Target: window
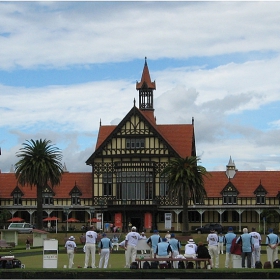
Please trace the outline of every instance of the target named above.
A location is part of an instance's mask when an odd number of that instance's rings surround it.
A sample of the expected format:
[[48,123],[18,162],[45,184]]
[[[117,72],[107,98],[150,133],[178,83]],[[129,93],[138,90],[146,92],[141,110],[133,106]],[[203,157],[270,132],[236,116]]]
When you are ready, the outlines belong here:
[[112,196],[112,173],[104,173],[103,176],[103,195],[106,196]]
[[75,184],[73,188],[69,194],[70,196],[71,194],[71,204],[74,205],[81,205],[81,200],[80,198],[82,194],[77,185],[75,181]]
[[254,193],[256,196],[256,204],[266,204],[266,195],[267,193],[263,186],[261,184],[260,182],[260,184],[257,188]]
[[77,192],[72,192],[71,197],[71,204],[74,205],[79,205],[81,204],[80,199],[80,194]]
[[126,148],[129,149],[141,149],[145,148],[145,139],[143,138],[130,138],[126,139]]
[[42,196],[43,198],[43,205],[53,205],[53,198],[54,194],[52,190],[51,190],[49,186],[46,186],[43,190]]
[[223,196],[223,204],[237,204],[237,194],[235,193],[225,193]]
[[168,192],[168,184],[167,186],[168,175],[166,174],[162,176],[160,176],[160,186],[159,195],[162,196],[166,196]]
[[121,171],[117,172],[117,198],[120,199],[136,200],[153,199],[153,172],[147,171],[141,170],[143,171]]
[[43,193],[43,205],[53,205],[53,197],[51,193]]
[[237,197],[239,193],[236,189],[231,182],[229,182],[224,189],[221,194],[223,195],[223,204],[237,204]]
[[257,194],[256,197],[256,204],[265,204],[266,203],[266,199],[265,194]]
[[22,205],[22,195],[20,191],[15,191],[13,195],[13,205]]

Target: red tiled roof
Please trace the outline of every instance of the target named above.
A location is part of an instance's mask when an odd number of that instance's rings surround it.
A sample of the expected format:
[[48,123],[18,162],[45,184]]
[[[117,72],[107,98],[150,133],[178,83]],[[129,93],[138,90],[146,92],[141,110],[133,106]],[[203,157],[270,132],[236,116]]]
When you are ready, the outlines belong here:
[[[76,184],[78,188],[82,193],[81,198],[92,198],[92,174],[88,172],[82,173],[81,171],[76,173],[63,173],[61,183],[59,186],[54,186],[53,190],[55,194],[55,198],[68,198],[72,197],[69,194]],[[17,185],[17,180],[14,173],[0,173],[0,198],[12,198],[11,194],[14,189],[18,186],[23,193],[25,198],[37,198],[36,191],[36,187],[25,186]]]
[[[267,197],[276,197],[280,189],[280,171],[237,171],[234,178],[230,179],[231,182],[235,187],[239,193],[238,197],[255,197],[254,192],[258,187],[261,184],[267,192]],[[221,197],[222,195],[220,194],[229,181],[226,175],[226,171],[214,171],[210,172],[212,176],[205,178],[205,187],[208,197]]]
[[187,124],[179,125],[181,124],[173,125],[175,124],[171,125],[157,125],[157,129],[160,133],[167,141],[179,155],[180,157],[184,158],[192,155],[192,148],[193,138],[194,132],[193,125]]
[[116,127],[116,125],[109,125],[111,126],[107,125],[109,126],[100,126],[97,140],[96,144],[96,148],[97,150],[100,146],[105,140],[113,131]]
[[[254,192],[258,187],[261,184],[267,192],[266,197],[276,197],[280,189],[280,171],[237,171],[236,175],[230,180],[239,193],[238,197],[255,197]],[[81,198],[92,198],[92,174],[88,172],[78,172],[74,173],[64,173],[62,178],[61,185],[54,187],[55,198],[69,199],[70,195],[69,194],[75,185],[75,182],[82,194]],[[209,177],[205,179],[205,187],[208,198],[220,197],[223,195],[220,194],[229,181],[225,171],[213,171]],[[11,194],[17,185],[17,182],[14,173],[0,173],[0,198],[11,199]],[[32,189],[28,186],[22,187],[23,186],[18,186],[23,193],[25,198],[36,198],[36,189],[34,186]]]

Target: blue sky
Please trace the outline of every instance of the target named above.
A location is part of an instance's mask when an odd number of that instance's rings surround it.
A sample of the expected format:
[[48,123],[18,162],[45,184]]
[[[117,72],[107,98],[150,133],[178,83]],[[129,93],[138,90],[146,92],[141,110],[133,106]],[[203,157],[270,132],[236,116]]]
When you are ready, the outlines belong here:
[[279,76],[280,54],[280,2],[192,2],[188,1],[174,2],[119,2],[115,1],[55,2],[0,2],[0,145],[2,152],[0,159],[0,170],[8,173],[17,160],[15,154],[26,140],[41,138],[49,139],[62,150],[64,162],[70,172],[91,170],[85,163],[94,150],[100,121],[103,125],[117,124],[132,107],[134,97],[138,102],[138,93],[135,89],[136,80],[140,80],[146,56],[152,80],[156,81],[157,89],[154,94],[154,108],[158,123],[191,123],[191,118],[195,118],[196,149],[202,163],[209,171],[224,170],[231,156],[239,170],[280,170],[279,131],[280,80]]

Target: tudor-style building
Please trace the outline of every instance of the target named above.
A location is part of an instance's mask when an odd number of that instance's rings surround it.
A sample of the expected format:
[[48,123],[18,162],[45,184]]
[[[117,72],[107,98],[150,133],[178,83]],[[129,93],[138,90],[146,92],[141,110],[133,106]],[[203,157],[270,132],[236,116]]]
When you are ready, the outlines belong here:
[[165,213],[180,205],[180,200],[169,201],[166,196],[167,189],[166,178],[161,176],[161,172],[171,158],[180,157],[195,156],[196,154],[194,131],[194,124],[161,125],[157,123],[154,114],[154,110],[153,93],[156,88],[156,83],[151,81],[147,61],[145,61],[141,81],[136,83],[136,88],[139,93],[139,109],[135,104],[128,113],[118,125],[100,125],[98,137],[95,151],[85,163],[92,166],[93,190],[94,201],[98,204],[98,200],[102,199],[106,206],[107,214],[121,227],[126,228],[130,222],[140,229],[145,228],[149,229],[157,227],[157,220],[163,221]]
[[[103,217],[103,222],[111,222],[126,231],[130,222],[140,230],[144,228],[165,230],[165,215],[170,213],[174,230],[180,230],[182,219],[182,206],[180,200],[169,200],[166,196],[167,189],[166,178],[160,177],[161,171],[171,158],[178,157],[196,156],[194,121],[189,124],[157,124],[154,112],[153,92],[156,88],[156,83],[151,81],[147,61],[145,61],[141,81],[136,83],[136,88],[139,93],[138,108],[134,100],[134,105],[128,113],[118,125],[100,125],[95,151],[85,163],[92,166],[92,172],[67,172],[66,166],[60,185],[53,188],[46,186],[43,195],[44,216],[56,216],[60,218],[58,225],[59,231],[67,218],[74,217],[80,221],[79,226],[87,223],[90,217]],[[280,171],[238,171],[231,157],[225,171],[210,171],[211,175],[205,179],[206,199],[193,204],[190,200],[189,222],[192,229],[203,224],[211,222],[220,223],[225,227],[234,225],[239,231],[244,226],[261,228],[265,225],[262,218],[265,210],[272,210],[276,213],[280,213]],[[13,170],[9,173],[0,173],[0,212],[8,209],[13,215],[23,217],[26,222],[36,223],[36,188],[18,186]],[[279,215],[271,220],[271,227],[278,229]]]

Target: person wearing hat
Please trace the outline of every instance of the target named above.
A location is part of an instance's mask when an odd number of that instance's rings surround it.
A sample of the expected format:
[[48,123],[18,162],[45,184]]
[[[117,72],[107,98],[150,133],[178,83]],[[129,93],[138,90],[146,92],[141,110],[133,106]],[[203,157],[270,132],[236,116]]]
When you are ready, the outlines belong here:
[[74,236],[70,236],[68,240],[67,240],[65,244],[65,248],[67,253],[69,262],[68,264],[68,268],[72,268],[73,264],[74,264],[73,262],[74,258],[74,254],[76,251],[77,246],[76,245]]
[[159,234],[158,230],[154,230],[154,231],[153,235],[152,235],[148,238],[147,243],[151,248],[151,257],[153,256],[158,244],[159,243],[161,242],[161,238]]
[[207,237],[208,247],[209,253],[211,257],[214,266],[215,263],[215,268],[219,268],[219,262],[218,245],[218,236],[213,228],[212,229],[211,227],[210,232]]
[[103,232],[102,237],[98,245],[98,247],[100,255],[99,268],[107,268],[109,259],[110,253],[112,250],[113,246],[111,241],[106,235],[106,233],[104,233]]
[[224,242],[226,251],[225,268],[229,268],[229,263],[230,263],[232,267],[232,259],[231,248],[233,239],[236,238],[236,234],[233,232],[233,228],[229,226],[227,234],[225,234],[224,238]]
[[[175,238],[175,234],[171,232],[170,237],[169,243],[172,249],[172,258],[176,258],[180,253],[181,244],[179,240]],[[174,261],[173,264],[173,268],[178,268],[178,265],[179,261]]]
[[256,261],[260,261],[261,242],[261,237],[260,233],[257,232],[255,227],[252,227],[252,231],[249,233],[252,237],[252,240],[254,244],[254,250],[252,252],[252,260],[251,267],[254,268],[255,268],[255,265]]
[[156,249],[154,253],[154,258],[168,258],[172,252],[172,249],[169,243],[168,243],[166,238],[163,238],[161,242],[158,243]]
[[187,244],[185,246],[185,251],[184,256],[187,258],[196,258],[197,245],[195,243],[193,239],[189,239],[187,242]]
[[266,247],[267,255],[267,261],[269,261],[270,262],[272,267],[273,267],[273,263],[277,258],[278,260],[278,246],[280,242],[279,238],[274,232],[273,234],[273,229],[270,228],[268,231],[269,233],[266,237],[266,241],[267,249]]
[[126,268],[129,268],[131,263],[134,262],[135,262],[137,252],[137,248],[138,240],[142,239],[139,233],[137,232],[136,231],[136,227],[134,226],[132,226],[131,231],[126,236],[125,241],[125,245],[124,249],[126,250]]

